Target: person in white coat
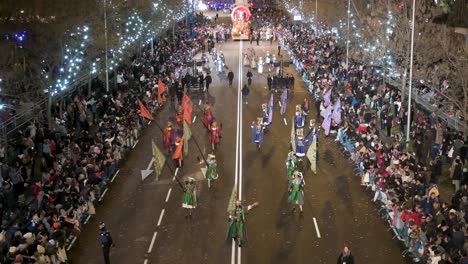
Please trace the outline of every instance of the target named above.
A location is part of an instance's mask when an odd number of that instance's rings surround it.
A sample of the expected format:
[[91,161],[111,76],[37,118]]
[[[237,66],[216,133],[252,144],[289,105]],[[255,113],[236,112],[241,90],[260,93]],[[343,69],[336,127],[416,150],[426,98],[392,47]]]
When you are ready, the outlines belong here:
[[259,74],[263,74],[263,66],[264,64],[263,59],[264,58],[260,57],[258,63],[258,72]]

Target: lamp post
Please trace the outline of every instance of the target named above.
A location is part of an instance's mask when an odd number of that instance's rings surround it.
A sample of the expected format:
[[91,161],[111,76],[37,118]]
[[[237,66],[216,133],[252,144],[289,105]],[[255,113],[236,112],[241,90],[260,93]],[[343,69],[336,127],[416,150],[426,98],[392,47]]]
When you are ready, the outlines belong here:
[[351,0],[348,0],[348,5],[347,16],[348,14],[347,21],[347,34],[346,51],[346,67],[348,70],[349,56],[349,43],[350,25],[350,4]]
[[105,47],[105,84],[106,92],[109,92],[109,87],[108,62],[108,47],[107,28],[107,17],[106,0],[103,0],[104,10],[104,29]]
[[411,37],[410,58],[409,80],[409,85],[408,106],[407,125],[406,138],[406,142],[409,143],[410,139],[410,133],[411,115],[411,111],[412,91],[412,86],[413,66],[414,39],[415,23],[415,6],[416,2],[417,1],[413,0],[412,14]]

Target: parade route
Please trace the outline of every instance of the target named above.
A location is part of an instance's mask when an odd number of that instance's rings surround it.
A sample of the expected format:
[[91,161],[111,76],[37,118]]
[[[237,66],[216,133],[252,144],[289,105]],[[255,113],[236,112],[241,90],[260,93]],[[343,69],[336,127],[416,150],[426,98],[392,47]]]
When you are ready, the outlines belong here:
[[[333,137],[321,137],[318,146],[319,159],[317,176],[307,169],[306,176],[304,214],[293,213],[287,201],[287,181],[284,162],[289,151],[291,123],[295,105],[300,104],[307,94],[293,67],[285,68],[285,72],[293,75],[296,79],[295,89],[288,100],[286,114],[280,116],[278,102],[282,91],[273,92],[275,105],[272,125],[265,135],[265,142],[259,152],[251,141],[251,123],[260,115],[262,103],[267,103],[270,96],[266,83],[267,72],[260,76],[255,70],[248,104],[243,104],[241,93],[247,68],[242,64],[242,53],[253,48],[257,56],[265,56],[266,52],[277,53],[277,44],[261,41],[259,47],[255,43],[227,41],[216,46],[225,53],[227,67],[235,73],[233,87],[228,87],[227,72],[220,74],[212,73],[213,83],[208,93],[200,97],[193,95],[194,115],[202,118],[203,114],[197,106],[209,100],[217,120],[223,125],[223,135],[220,146],[215,152],[221,175],[212,188],[208,189],[198,159],[200,155],[193,142],[190,143],[190,154],[184,161],[184,167],[171,173],[168,167],[164,169],[159,181],[155,181],[154,174],[141,182],[140,170],[146,168],[151,159],[151,140],[161,143],[161,133],[154,123],[164,124],[168,116],[173,114],[173,109],[168,105],[164,110],[144,132],[135,148],[126,161],[102,205],[81,235],[76,247],[70,252],[75,263],[101,263],[101,252],[96,237],[98,221],[105,221],[117,245],[111,252],[112,263],[181,263],[244,263],[312,263],[334,263],[344,244],[349,245],[359,263],[378,263],[384,255],[389,263],[404,263],[398,241],[393,240],[384,223],[377,215],[376,208],[353,174],[353,166],[342,154]],[[239,200],[246,206],[258,201],[260,205],[247,214],[247,227],[248,241],[244,248],[237,247],[232,241],[224,241],[229,220],[226,210],[232,190],[236,186]],[[176,177],[195,177],[199,191],[198,204],[191,219],[187,219],[181,205],[182,192],[175,181]],[[197,121],[191,127],[204,155],[211,153],[209,137],[201,121]],[[310,119],[316,116],[315,109],[311,108]]]

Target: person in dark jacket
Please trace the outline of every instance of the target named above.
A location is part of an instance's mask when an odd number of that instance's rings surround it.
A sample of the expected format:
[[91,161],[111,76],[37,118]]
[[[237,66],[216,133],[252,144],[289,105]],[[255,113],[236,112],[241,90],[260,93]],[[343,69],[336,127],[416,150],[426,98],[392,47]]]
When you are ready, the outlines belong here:
[[248,103],[248,96],[250,92],[250,90],[246,84],[244,84],[244,86],[241,91],[242,93],[243,100],[247,105]]
[[351,250],[346,246],[345,246],[342,253],[340,255],[337,261],[337,264],[354,264],[354,258],[351,253]]
[[107,231],[105,224],[106,223],[100,222],[99,227],[100,230],[99,235],[99,241],[100,241],[103,252],[104,258],[106,264],[110,264],[110,250],[111,246],[114,246],[113,240],[111,235],[109,231]]
[[207,92],[209,88],[209,87],[212,82],[212,78],[210,74],[208,73],[205,77],[205,85]]
[[234,77],[234,74],[231,69],[228,74],[229,86],[230,87],[232,87],[232,85]]
[[437,156],[432,162],[431,160],[431,182],[437,184],[438,180],[440,177],[442,173],[442,167],[441,156]]

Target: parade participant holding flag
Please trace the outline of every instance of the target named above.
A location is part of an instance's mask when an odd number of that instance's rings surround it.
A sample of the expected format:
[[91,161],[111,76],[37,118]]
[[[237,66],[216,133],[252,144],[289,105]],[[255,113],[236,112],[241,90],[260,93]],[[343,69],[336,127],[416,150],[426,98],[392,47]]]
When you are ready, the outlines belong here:
[[295,205],[299,206],[300,211],[301,215],[303,213],[304,195],[304,187],[305,183],[303,179],[302,173],[298,171],[294,171],[294,179],[290,182],[289,187],[289,192],[288,201],[293,204],[293,207],[292,212],[295,212],[296,208]]
[[[235,209],[231,212],[229,212],[229,226],[226,237],[226,240],[235,240],[238,246],[241,247],[247,241],[246,224],[246,218],[244,210],[241,201],[237,200],[235,205]],[[253,204],[247,206],[247,213],[256,206],[258,205],[258,201]]]
[[180,169],[182,167],[183,153],[182,154],[183,146],[183,136],[181,137],[182,132],[180,131],[178,131],[175,141],[175,150],[172,156],[172,158],[177,164]]
[[269,115],[268,108],[267,104],[262,104],[262,124],[265,128],[266,127],[269,125]]
[[177,124],[177,126],[178,124],[180,128],[181,127],[183,126],[184,112],[184,108],[180,105],[179,104],[177,111],[175,115],[175,120]]
[[293,178],[293,174],[296,169],[297,165],[297,159],[294,152],[293,153],[292,151],[288,153],[288,156],[286,162],[287,176],[288,180],[294,179]]
[[181,186],[182,190],[183,190],[182,207],[183,208],[187,210],[186,218],[191,218],[192,216],[192,210],[196,208],[197,202],[197,190],[195,182],[195,179],[191,177],[188,177],[184,185]]
[[253,122],[252,123],[251,128],[252,126],[252,143],[256,144],[259,152],[261,147],[261,146],[263,143],[264,131],[264,127],[262,124],[262,118],[257,118],[257,123]]
[[210,129],[211,135],[211,140],[212,150],[214,151],[219,143],[220,142],[221,134],[221,128],[217,123],[216,121],[213,121],[211,125],[211,131]]
[[296,156],[299,157],[304,157],[306,153],[306,149],[309,144],[309,139],[305,137],[304,138],[303,128],[298,128],[296,131],[296,138],[295,136],[296,144]]
[[215,158],[215,155],[211,154],[209,154],[207,159],[206,162],[206,167],[207,165],[205,176],[207,180],[208,184],[208,188],[211,188],[211,181],[214,180],[218,179],[219,175],[218,167],[217,162]]
[[204,112],[204,119],[203,121],[204,125],[207,129],[209,132],[211,129],[211,123],[212,123],[214,119],[211,107],[208,102],[205,103]]
[[173,127],[173,123],[170,121],[167,122],[167,126],[164,130],[163,135],[163,145],[164,149],[168,151],[169,153],[172,152],[175,142],[175,131]]
[[305,120],[306,118],[302,109],[301,105],[296,105],[295,120],[295,124],[296,128],[303,128],[305,124]]

